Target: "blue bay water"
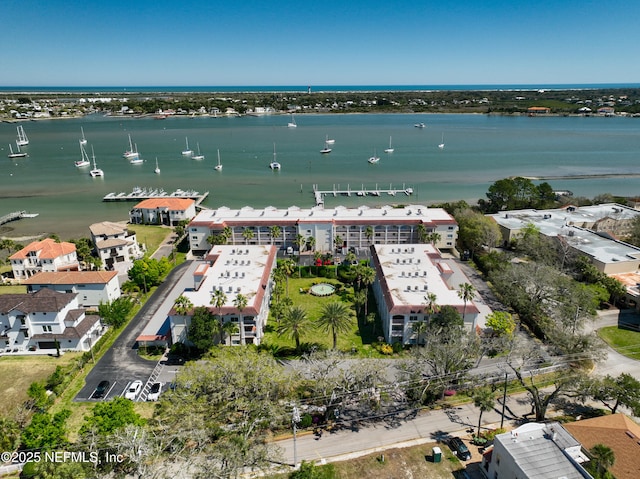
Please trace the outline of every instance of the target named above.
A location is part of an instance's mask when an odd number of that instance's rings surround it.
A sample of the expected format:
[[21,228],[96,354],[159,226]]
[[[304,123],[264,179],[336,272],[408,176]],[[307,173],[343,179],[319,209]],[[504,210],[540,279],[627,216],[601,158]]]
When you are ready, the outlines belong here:
[[[492,182],[511,175],[538,176],[640,174],[640,121],[631,118],[571,117],[515,117],[455,114],[356,114],[296,115],[297,128],[287,128],[289,115],[231,118],[169,118],[165,120],[117,118],[94,115],[75,119],[22,122],[30,140],[28,159],[7,159],[8,145],[16,139],[16,123],[0,123],[0,215],[23,209],[41,216],[8,224],[10,236],[23,236],[52,231],[64,238],[88,236],[88,224],[105,220],[126,220],[132,203],[104,203],[101,198],[109,192],[130,192],[134,187],[161,188],[168,192],[179,188],[211,192],[205,207],[313,206],[312,184],[322,189],[341,188],[412,187],[416,193],[412,196],[349,197],[325,198],[326,206],[417,202],[429,204],[462,199],[473,202],[484,196]],[[631,196],[640,194],[640,177],[618,177],[548,181],[554,189],[569,189],[576,195],[592,197],[603,192]],[[80,157],[79,140],[81,126],[85,132],[89,156],[93,145],[98,166],[105,171],[105,178],[89,178],[88,168],[78,169],[72,163]],[[146,163],[132,166],[121,155],[128,147],[129,133]],[[182,157],[186,137],[195,151],[197,142],[206,158],[202,162]],[[326,135],[335,140],[331,154],[320,155]],[[267,166],[273,158],[274,144],[282,170],[274,173]],[[217,148],[224,166],[221,172],[214,171]],[[375,152],[382,160],[373,166],[366,161]],[[384,154],[391,136],[395,152]],[[156,156],[162,174],[154,174]],[[418,121],[427,124],[423,129],[413,127]],[[444,136],[445,149],[437,148]]]

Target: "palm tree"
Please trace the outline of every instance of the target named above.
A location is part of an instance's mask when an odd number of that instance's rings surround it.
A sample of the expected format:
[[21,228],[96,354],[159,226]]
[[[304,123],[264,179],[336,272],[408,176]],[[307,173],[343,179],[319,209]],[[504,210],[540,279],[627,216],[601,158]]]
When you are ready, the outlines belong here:
[[193,303],[184,295],[180,295],[175,299],[174,304],[174,309],[177,314],[181,316],[185,316],[191,311],[193,307]]
[[299,306],[289,307],[286,312],[283,319],[278,326],[276,330],[279,336],[286,335],[294,339],[296,346],[296,350],[300,350],[300,337],[310,325],[306,310]]
[[422,320],[412,323],[411,327],[413,333],[417,335],[417,345],[421,344],[422,337],[427,333],[429,326],[427,321]]
[[367,226],[365,230],[365,235],[370,244],[372,239],[374,234],[374,230],[372,226]]
[[241,336],[241,343],[243,344],[245,343],[244,336],[244,325],[242,311],[247,306],[248,302],[248,298],[244,295],[242,293],[238,293],[234,299],[233,304],[238,309],[240,318],[239,317],[239,321]]
[[238,333],[239,329],[238,325],[231,321],[224,323],[221,327],[221,342],[226,342],[225,336],[228,336],[229,340],[229,346],[231,346],[231,339],[233,335]]
[[286,259],[281,263],[280,268],[282,268],[285,274],[286,282],[286,286],[287,296],[289,295],[288,282],[288,278],[292,275],[294,270],[295,270],[295,263],[294,261],[290,259]]
[[218,323],[216,332],[220,334],[221,338],[221,343],[223,338],[222,336],[223,332],[223,319],[221,313],[221,309],[227,301],[227,297],[225,293],[221,289],[217,289],[212,296],[210,302],[211,305],[218,309]]
[[493,408],[495,403],[495,399],[492,392],[490,388],[486,387],[481,387],[483,388],[476,389],[473,394],[474,405],[479,408],[480,412],[479,417],[478,428],[477,432],[476,437],[480,437],[481,420],[483,413],[489,411]]
[[439,233],[435,232],[432,232],[428,235],[428,239],[431,244],[435,247],[435,244],[439,242],[441,240],[441,236]]
[[365,305],[365,317],[367,314],[368,298],[368,294],[369,286],[372,285],[376,278],[376,274],[374,269],[368,266],[364,266],[360,271],[360,280],[364,288],[366,300]]
[[432,315],[438,312],[439,308],[437,304],[437,297],[435,293],[430,292],[426,294],[424,298],[426,302],[425,312],[430,320]]
[[7,250],[7,255],[10,256],[12,251],[13,251],[17,250],[19,245],[13,240],[9,239],[2,239],[0,242],[0,250]]
[[248,244],[249,241],[254,238],[255,234],[252,228],[244,228],[242,234],[242,235],[245,240],[245,244]]
[[594,468],[600,477],[604,477],[609,468],[613,466],[615,462],[615,457],[614,453],[612,449],[604,445],[599,443],[590,448],[589,452],[594,462]]
[[421,223],[416,227],[417,237],[418,235],[418,240],[420,243],[424,243],[426,241],[427,237],[426,229],[425,224]]
[[307,238],[307,246],[309,250],[314,251],[315,249],[315,244],[316,242],[315,237],[311,236]]
[[334,239],[334,243],[336,250],[341,250],[343,245],[343,240],[340,235],[336,235],[336,236]]
[[463,300],[464,304],[463,311],[463,321],[464,321],[466,313],[467,302],[472,300],[474,296],[476,291],[472,284],[467,283],[459,284],[459,289],[457,293],[459,297]]
[[234,233],[232,228],[226,225],[223,229],[222,234],[226,239],[225,243],[229,243],[228,242],[230,238],[232,240],[232,244],[235,244],[234,239]]
[[[315,251],[314,254],[314,262],[317,266],[318,260],[322,260],[322,253],[318,252],[320,251]],[[317,276],[319,271],[319,267],[316,267],[316,276]]]
[[352,326],[352,321],[351,312],[345,304],[338,302],[333,302],[327,304],[322,307],[321,314],[318,320],[318,326],[328,332],[331,332],[333,341],[333,349],[337,349],[337,337],[339,333],[345,333],[350,331]]
[[280,226],[276,225],[273,225],[269,227],[269,228],[271,239],[271,244],[281,236],[281,230]]

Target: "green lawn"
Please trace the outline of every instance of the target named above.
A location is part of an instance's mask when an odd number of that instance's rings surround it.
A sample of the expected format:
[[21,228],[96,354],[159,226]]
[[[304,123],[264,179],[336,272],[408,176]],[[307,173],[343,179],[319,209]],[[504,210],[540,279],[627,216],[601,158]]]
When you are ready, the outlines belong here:
[[[358,355],[368,357],[378,357],[379,353],[370,344],[374,340],[372,325],[359,324],[356,320],[352,302],[353,294],[353,287],[349,285],[343,285],[341,293],[325,297],[319,297],[299,291],[308,289],[313,283],[325,282],[333,284],[341,284],[339,280],[323,278],[289,278],[289,295],[292,299],[294,306],[299,306],[305,309],[312,324],[321,314],[322,307],[326,304],[337,301],[343,301],[351,307],[353,312],[353,328],[349,334],[338,335],[338,349],[342,351],[350,351],[356,347]],[[275,331],[277,323],[274,317],[270,316],[267,330],[263,342],[272,345],[276,345],[282,348],[295,348],[295,342],[287,336],[279,337]],[[301,343],[308,343],[317,344],[328,349],[332,347],[331,333],[311,327],[307,333],[301,336]],[[369,310],[374,312],[372,294],[370,294]],[[379,325],[377,333],[380,334]]]
[[139,243],[146,244],[147,250],[147,255],[151,255],[159,246],[166,237],[173,232],[173,229],[165,226],[157,226],[136,224],[134,225],[127,225],[129,231],[135,231]]
[[0,286],[0,295],[5,294],[23,294],[27,292],[27,290],[26,286],[22,285],[2,285],[4,286]]
[[640,332],[632,331],[619,328],[616,326],[611,326],[609,327],[605,327],[598,330],[598,335],[610,346],[619,353],[632,359],[636,360],[640,360]]

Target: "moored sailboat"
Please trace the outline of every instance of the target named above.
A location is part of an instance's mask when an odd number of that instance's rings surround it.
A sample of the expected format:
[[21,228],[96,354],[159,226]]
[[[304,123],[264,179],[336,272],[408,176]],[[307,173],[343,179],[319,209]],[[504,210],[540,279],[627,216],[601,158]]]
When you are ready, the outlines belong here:
[[155,158],[156,164],[156,168],[154,169],[154,173],[156,174],[160,174],[161,171],[158,165],[158,161],[157,157]]
[[276,149],[275,144],[274,142],[273,160],[269,165],[269,167],[273,170],[279,170],[282,168],[281,167],[280,163],[276,161]]
[[87,143],[87,141],[85,137],[84,131],[82,125],[81,127],[81,139],[79,140],[81,145],[86,145]]
[[84,167],[90,166],[91,163],[90,163],[88,155],[84,147],[84,143],[80,141],[81,159],[74,162],[75,166],[79,168]]
[[10,153],[7,156],[10,158],[17,158],[26,157],[28,156],[26,152],[22,152],[19,146],[16,142],[17,150],[16,152],[13,151],[12,146],[13,145],[9,144]]
[[223,167],[223,166],[220,161],[220,152],[218,148],[217,153],[217,165],[213,168],[217,171],[221,171]]
[[193,151],[189,148],[188,141],[188,137],[185,137],[186,142],[186,146],[185,150],[182,151],[182,155],[185,156],[191,156],[193,155]]
[[137,150],[134,149],[132,142],[131,136],[130,134],[128,135],[129,141],[129,150],[128,150],[123,153],[123,158],[131,160],[139,157]]
[[197,148],[198,154],[191,157],[194,160],[202,160],[206,157],[200,153],[199,142],[197,142]]
[[25,146],[29,144],[29,140],[26,134],[22,125],[18,125],[17,128],[17,140],[16,142],[17,146]]
[[91,177],[104,177],[104,173],[102,169],[97,168],[94,149],[92,145],[92,150],[93,168],[89,173]]
[[389,143],[389,147],[384,150],[385,153],[390,153],[394,152],[394,148],[392,146],[392,138],[390,135]]
[[376,155],[376,151],[374,148],[374,152],[373,156],[368,159],[368,161],[370,164],[374,164],[379,162],[380,158]]

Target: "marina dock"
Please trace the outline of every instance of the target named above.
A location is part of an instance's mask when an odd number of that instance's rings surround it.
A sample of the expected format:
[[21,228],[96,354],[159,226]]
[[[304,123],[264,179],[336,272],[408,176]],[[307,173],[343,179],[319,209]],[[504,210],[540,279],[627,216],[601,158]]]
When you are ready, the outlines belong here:
[[363,183],[360,188],[352,188],[348,183],[346,189],[341,189],[340,185],[334,184],[332,189],[328,190],[320,190],[317,184],[313,184],[313,190],[315,201],[317,206],[324,206],[324,197],[331,194],[333,197],[342,196],[380,196],[384,194],[391,196],[395,196],[398,194],[405,194],[407,197],[413,194],[413,188],[407,186],[403,183],[402,188],[397,188],[390,184],[388,188],[379,188],[377,183],[374,188],[365,188]]
[[166,192],[163,188],[157,189],[136,187],[129,193],[123,192],[117,193],[115,192],[109,193],[103,197],[103,201],[107,202],[112,201],[140,201],[153,198],[186,198],[195,200],[197,207],[201,207],[200,204],[208,197],[209,193],[208,191],[202,193],[192,190],[186,190],[178,189],[170,193]]

